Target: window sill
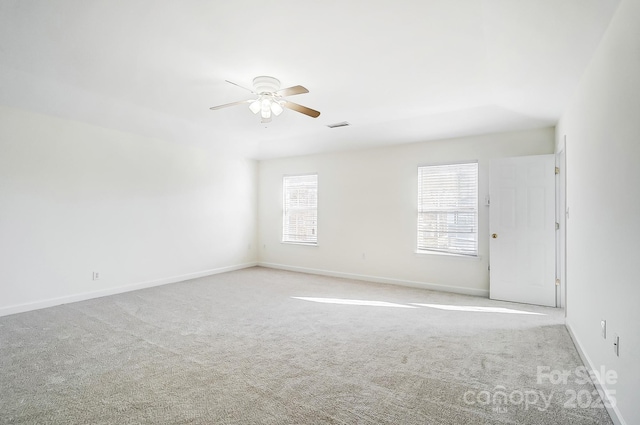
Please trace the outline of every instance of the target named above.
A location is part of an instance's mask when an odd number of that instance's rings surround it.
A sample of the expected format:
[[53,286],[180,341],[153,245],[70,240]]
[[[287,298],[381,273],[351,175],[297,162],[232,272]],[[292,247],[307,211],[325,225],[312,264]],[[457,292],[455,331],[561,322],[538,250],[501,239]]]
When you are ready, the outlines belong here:
[[298,242],[282,241],[280,242],[283,244],[295,245],[299,245],[316,247],[319,245],[316,243]]
[[432,256],[444,258],[450,258],[463,259],[473,261],[481,261],[483,257],[479,256],[472,256],[456,254],[439,252],[435,251],[415,251],[415,256]]

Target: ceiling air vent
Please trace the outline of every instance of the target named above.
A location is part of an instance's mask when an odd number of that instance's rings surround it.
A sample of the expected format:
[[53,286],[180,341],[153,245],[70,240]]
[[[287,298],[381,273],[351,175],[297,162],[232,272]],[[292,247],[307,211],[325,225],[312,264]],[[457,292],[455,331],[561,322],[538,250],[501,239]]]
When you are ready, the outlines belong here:
[[332,128],[345,127],[350,125],[350,123],[345,121],[336,123],[328,125],[327,126],[327,127]]

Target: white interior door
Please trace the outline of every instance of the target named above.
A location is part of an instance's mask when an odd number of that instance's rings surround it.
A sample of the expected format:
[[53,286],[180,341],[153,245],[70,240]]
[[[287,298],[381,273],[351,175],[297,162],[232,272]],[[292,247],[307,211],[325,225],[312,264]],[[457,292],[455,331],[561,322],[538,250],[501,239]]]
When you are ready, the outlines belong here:
[[556,307],[555,270],[555,157],[553,154],[499,159],[491,161],[490,180],[490,298],[494,299]]

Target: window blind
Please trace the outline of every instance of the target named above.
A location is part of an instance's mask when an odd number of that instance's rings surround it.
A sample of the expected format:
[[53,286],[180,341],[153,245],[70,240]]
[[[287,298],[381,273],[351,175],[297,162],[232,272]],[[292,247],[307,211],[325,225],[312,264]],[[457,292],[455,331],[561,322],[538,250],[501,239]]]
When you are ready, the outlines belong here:
[[283,181],[283,193],[284,203],[283,208],[284,212],[283,217],[283,234],[282,238],[283,242],[287,242],[313,244],[317,244],[317,191],[318,183],[317,174],[310,175],[284,176]]
[[424,166],[418,167],[418,238],[417,247],[418,251],[432,251],[462,255],[477,256],[478,241],[478,163],[464,163],[458,164]]

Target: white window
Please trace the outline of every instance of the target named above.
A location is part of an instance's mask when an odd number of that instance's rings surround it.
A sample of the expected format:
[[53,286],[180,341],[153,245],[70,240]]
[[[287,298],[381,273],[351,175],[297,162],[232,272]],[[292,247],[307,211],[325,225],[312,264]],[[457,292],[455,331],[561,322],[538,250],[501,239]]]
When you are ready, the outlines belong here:
[[283,231],[282,242],[309,244],[317,244],[317,197],[318,177],[316,173],[311,175],[284,176],[283,181]]
[[466,163],[443,165],[422,166],[418,167],[418,211],[417,248],[418,252],[436,252],[472,256],[477,256],[478,248],[478,163]]

